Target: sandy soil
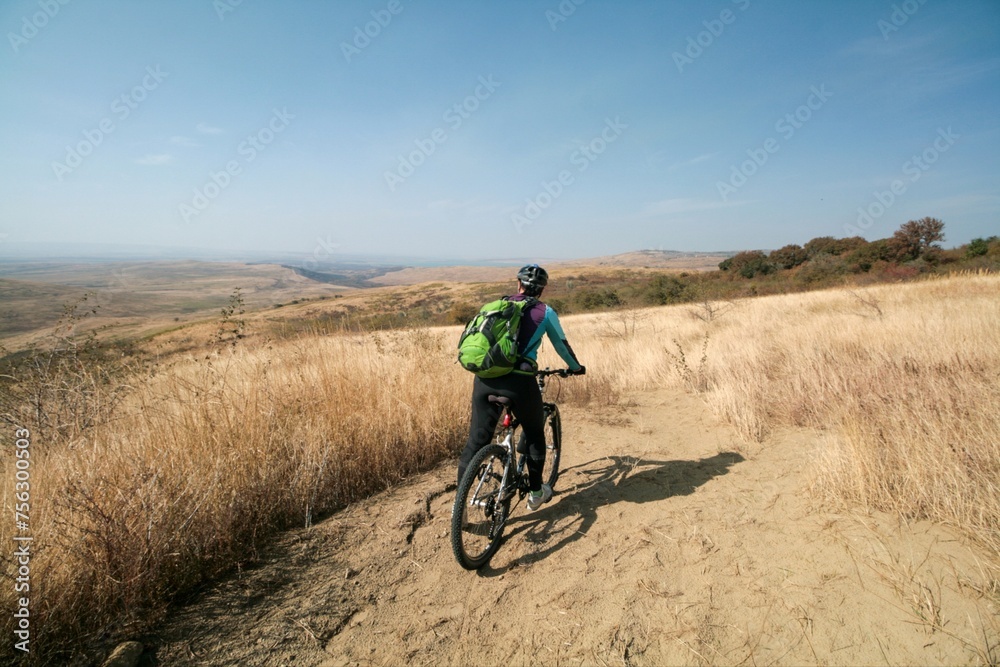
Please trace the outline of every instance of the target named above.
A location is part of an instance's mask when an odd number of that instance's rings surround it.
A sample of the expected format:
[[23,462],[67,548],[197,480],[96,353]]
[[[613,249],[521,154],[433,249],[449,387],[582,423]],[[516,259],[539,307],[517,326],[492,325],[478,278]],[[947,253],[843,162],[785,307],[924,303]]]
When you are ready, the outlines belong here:
[[997,590],[987,591],[975,550],[947,530],[926,524],[903,525],[885,516],[836,512],[810,492],[824,435],[813,432],[783,432],[761,447],[747,448],[694,397],[673,391],[634,395],[624,408],[598,410],[564,409],[564,472],[552,502],[533,514],[518,506],[501,549],[481,572],[467,572],[455,564],[447,534],[454,491],[454,462],[412,480],[409,484],[353,505],[309,529],[290,532],[263,555],[259,565],[234,575],[173,615],[156,636],[147,638],[146,665],[571,665],[762,664],[908,665],[996,663],[999,632]]

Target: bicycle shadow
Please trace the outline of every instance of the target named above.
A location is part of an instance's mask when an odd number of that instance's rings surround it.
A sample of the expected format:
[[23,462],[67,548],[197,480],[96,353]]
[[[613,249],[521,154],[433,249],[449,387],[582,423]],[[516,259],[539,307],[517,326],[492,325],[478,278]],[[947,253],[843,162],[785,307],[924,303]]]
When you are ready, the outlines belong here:
[[510,521],[504,541],[516,538],[547,547],[525,555],[500,568],[494,568],[489,563],[477,572],[484,577],[499,576],[514,567],[539,561],[586,535],[597,519],[597,509],[621,502],[643,503],[663,501],[672,497],[688,495],[712,479],[728,473],[731,467],[746,459],[737,452],[722,452],[714,456],[697,460],[656,461],[627,456],[608,456],[564,469],[560,474],[554,500],[559,500],[529,514],[520,506]]

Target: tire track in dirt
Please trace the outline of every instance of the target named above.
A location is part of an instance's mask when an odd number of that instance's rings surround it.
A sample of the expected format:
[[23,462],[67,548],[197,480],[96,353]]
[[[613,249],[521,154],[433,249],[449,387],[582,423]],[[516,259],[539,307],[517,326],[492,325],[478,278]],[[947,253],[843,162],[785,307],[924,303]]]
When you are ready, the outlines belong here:
[[233,575],[172,616],[156,636],[147,638],[147,664],[235,665],[562,664],[627,665],[701,664],[978,664],[990,659],[982,645],[998,639],[997,598],[973,550],[942,528],[924,524],[902,526],[887,517],[839,513],[823,507],[808,490],[825,435],[790,430],[748,450],[695,397],[670,390],[633,395],[626,407],[593,411],[564,407],[563,471],[554,500],[533,514],[517,506],[500,550],[481,572],[467,572],[454,563],[448,536],[455,471],[453,462],[352,506],[309,529],[288,532],[262,556],[260,565]]

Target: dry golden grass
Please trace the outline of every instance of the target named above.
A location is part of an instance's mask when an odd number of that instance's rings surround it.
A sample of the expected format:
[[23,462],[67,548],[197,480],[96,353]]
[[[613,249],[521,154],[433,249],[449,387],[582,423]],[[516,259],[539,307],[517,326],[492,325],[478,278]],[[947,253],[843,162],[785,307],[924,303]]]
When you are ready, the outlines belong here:
[[[32,443],[32,624],[34,645],[71,651],[105,635],[126,635],[133,623],[147,627],[173,596],[252,556],[253,546],[282,528],[303,524],[457,453],[466,435],[471,378],[452,361],[457,327],[366,335],[312,336],[180,361],[139,384],[110,422],[63,442]],[[834,445],[819,458],[821,489],[842,501],[951,524],[990,547],[1000,563],[1000,381],[1000,278],[970,275],[917,283],[763,298],[728,304],[691,305],[565,318],[565,328],[589,375],[562,382],[560,400],[613,402],[618,393],[674,385],[698,392],[750,442],[765,441],[770,430],[788,424],[830,429]],[[0,487],[8,503],[13,496],[13,458],[5,454]],[[0,606],[13,609],[13,586],[0,587]],[[11,544],[11,522],[2,522],[0,541]],[[548,348],[541,364],[561,365]],[[10,637],[11,617],[0,624]]]
[[678,384],[699,392],[749,443],[765,441],[774,427],[803,426],[831,430],[833,446],[821,454],[819,480],[822,491],[844,502],[952,524],[991,549],[1000,565],[1000,306],[1000,278],[989,275],[964,275],[912,283],[759,298],[728,304],[691,305],[566,319],[576,350],[596,375],[607,378],[617,391]]
[[[185,590],[252,555],[253,545],[282,527],[308,524],[313,518],[393,483],[458,451],[467,430],[469,378],[458,366],[442,363],[454,341],[427,331],[317,338],[263,349],[228,351],[205,359],[181,362],[137,388],[114,420],[69,443],[33,442],[31,522],[35,553],[32,563],[33,638],[36,647],[68,649],[103,634],[126,634],[132,621],[146,625],[175,591]],[[4,458],[3,498],[12,499],[13,460]],[[11,522],[2,523],[0,539],[11,545]],[[10,610],[13,586],[3,586],[3,605]]]

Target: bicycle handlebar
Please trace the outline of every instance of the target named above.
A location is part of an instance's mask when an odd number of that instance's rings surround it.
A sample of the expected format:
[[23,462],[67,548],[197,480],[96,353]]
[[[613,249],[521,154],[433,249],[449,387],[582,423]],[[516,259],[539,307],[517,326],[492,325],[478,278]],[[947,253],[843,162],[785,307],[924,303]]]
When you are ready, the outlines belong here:
[[560,377],[565,378],[572,375],[580,375],[584,374],[585,368],[581,366],[581,371],[575,372],[565,368],[561,369],[552,369],[548,368],[537,371],[536,375],[539,376],[545,377],[553,375],[557,375]]

